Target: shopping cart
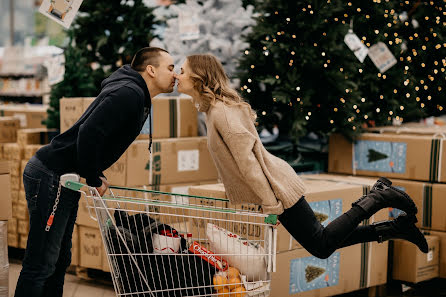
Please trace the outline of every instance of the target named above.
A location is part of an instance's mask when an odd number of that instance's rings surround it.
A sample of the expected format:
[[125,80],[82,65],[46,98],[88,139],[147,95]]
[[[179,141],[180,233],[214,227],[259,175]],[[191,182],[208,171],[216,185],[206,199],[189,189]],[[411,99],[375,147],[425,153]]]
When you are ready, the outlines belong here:
[[91,217],[98,222],[109,264],[115,291],[118,296],[148,296],[152,297],[169,296],[225,296],[232,297],[255,296],[270,296],[271,272],[275,271],[275,262],[277,234],[276,226],[277,216],[261,214],[260,206],[251,204],[232,205],[228,199],[222,199],[171,193],[137,188],[110,187],[109,194],[100,197],[96,189],[74,181],[66,181],[64,186],[82,193],[85,197],[86,206]]

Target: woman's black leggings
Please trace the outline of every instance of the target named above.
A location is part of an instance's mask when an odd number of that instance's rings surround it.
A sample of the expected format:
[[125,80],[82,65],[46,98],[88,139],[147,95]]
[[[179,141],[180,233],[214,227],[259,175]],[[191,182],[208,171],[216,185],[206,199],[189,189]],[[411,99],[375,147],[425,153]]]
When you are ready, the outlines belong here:
[[280,222],[293,237],[309,252],[316,257],[324,259],[329,257],[334,251],[340,248],[364,242],[375,241],[379,239],[373,226],[357,226],[364,220],[370,217],[366,212],[359,207],[355,206],[331,222],[325,227],[319,222],[311,208],[303,196],[295,205],[287,209],[278,217]]

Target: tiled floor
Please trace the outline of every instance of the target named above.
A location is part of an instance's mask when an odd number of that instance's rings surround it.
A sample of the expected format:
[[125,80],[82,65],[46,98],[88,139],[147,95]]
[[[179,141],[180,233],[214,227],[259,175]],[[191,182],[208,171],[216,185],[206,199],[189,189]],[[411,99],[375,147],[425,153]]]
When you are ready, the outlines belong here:
[[[113,287],[100,284],[92,281],[88,281],[82,280],[72,274],[67,273],[65,279],[64,293],[63,296],[66,297],[116,297]],[[20,273],[21,267],[21,263],[16,260],[9,260],[11,261],[9,269],[9,295],[10,297],[14,296],[14,293],[18,277]]]

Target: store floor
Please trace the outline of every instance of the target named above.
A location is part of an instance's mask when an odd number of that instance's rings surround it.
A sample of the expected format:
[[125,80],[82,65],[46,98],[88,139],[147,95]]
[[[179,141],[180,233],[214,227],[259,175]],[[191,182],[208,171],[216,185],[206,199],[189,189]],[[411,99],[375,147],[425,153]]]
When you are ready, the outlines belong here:
[[[93,281],[82,280],[73,274],[67,273],[65,278],[64,297],[116,297],[112,285],[107,286]],[[427,297],[446,296],[446,279],[436,279],[425,282],[415,285],[409,290],[401,294],[401,283],[396,283],[388,284],[386,292],[383,296],[392,297],[408,296],[415,297]],[[21,262],[18,260],[10,259],[9,280],[9,296],[13,297],[17,281],[21,268]],[[369,295],[367,289],[338,296],[336,297],[368,297]],[[280,297],[278,296],[271,296],[274,297]]]
[[[79,279],[78,277],[72,274],[67,273],[65,279],[64,292],[63,297],[116,297],[114,290],[112,286],[108,286],[96,283],[93,281],[87,281]],[[20,272],[21,268],[21,264],[19,260],[10,259],[9,276],[9,296],[13,297],[14,295],[16,285]]]

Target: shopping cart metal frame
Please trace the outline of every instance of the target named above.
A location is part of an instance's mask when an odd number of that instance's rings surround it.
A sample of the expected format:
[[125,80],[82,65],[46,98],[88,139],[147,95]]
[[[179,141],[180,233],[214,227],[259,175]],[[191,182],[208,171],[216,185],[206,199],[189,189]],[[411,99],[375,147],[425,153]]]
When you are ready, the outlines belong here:
[[[122,206],[136,206],[127,210],[128,212],[145,214],[149,216],[162,216],[167,217],[187,219],[186,224],[191,220],[209,220],[214,222],[233,226],[237,225],[240,229],[245,223],[248,230],[250,224],[263,229],[264,239],[255,240],[262,246],[265,254],[257,254],[265,257],[267,279],[254,281],[243,281],[244,285],[262,285],[261,289],[250,290],[246,295],[234,295],[234,293],[213,293],[212,296],[269,296],[270,290],[271,273],[276,271],[277,216],[264,214],[258,211],[238,209],[232,205],[231,207],[215,206],[219,204],[225,205],[230,203],[229,199],[205,197],[143,189],[109,186],[109,195],[100,196],[96,188],[78,182],[66,181],[64,186],[72,190],[80,192],[85,198],[84,200],[90,217],[98,223],[113,281],[116,296],[167,296],[168,291],[180,290],[180,288],[161,290],[152,290],[148,279],[146,267],[141,267],[137,257],[152,256],[156,253],[137,254],[132,252],[133,248],[126,242],[126,237],[117,225],[113,212],[125,210]],[[133,292],[125,292],[122,272],[118,270],[117,256],[127,256],[133,263],[137,271],[138,277],[149,291]],[[118,254],[111,250],[109,232],[112,227],[125,247],[125,253]],[[144,198],[115,195],[113,191],[127,191],[144,195]],[[148,199],[161,195],[175,199],[162,201],[158,199]],[[221,258],[230,257],[236,254],[214,254]],[[204,205],[190,202],[192,200],[211,205]],[[198,213],[209,214],[209,216],[198,216],[194,211]],[[188,287],[185,289],[196,289],[205,288],[204,287]],[[240,258],[251,255],[237,254]],[[221,289],[217,286],[212,285],[214,289]],[[206,295],[187,295],[190,296],[210,296]],[[130,278],[126,271],[126,279]],[[200,241],[206,241],[199,236]],[[169,255],[184,255],[179,253]],[[88,192],[81,189],[86,187]],[[134,277],[136,272],[131,270]]]

